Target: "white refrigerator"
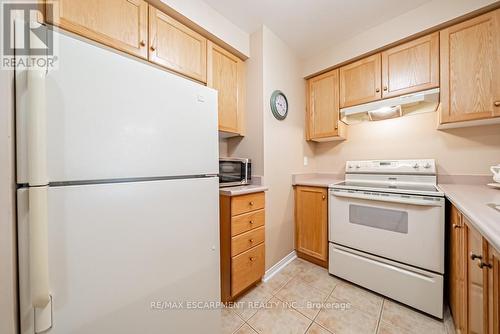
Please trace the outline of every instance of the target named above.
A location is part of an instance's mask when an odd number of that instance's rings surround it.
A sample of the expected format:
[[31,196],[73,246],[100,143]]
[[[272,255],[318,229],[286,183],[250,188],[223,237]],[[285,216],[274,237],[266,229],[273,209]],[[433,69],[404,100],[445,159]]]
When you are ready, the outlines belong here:
[[90,333],[219,333],[219,311],[200,302],[220,301],[219,263],[217,92],[209,88],[159,69],[142,61],[59,32],[53,32],[58,45],[58,68],[37,70],[16,69],[16,100],[19,270],[20,318],[22,334],[47,332],[51,334]]

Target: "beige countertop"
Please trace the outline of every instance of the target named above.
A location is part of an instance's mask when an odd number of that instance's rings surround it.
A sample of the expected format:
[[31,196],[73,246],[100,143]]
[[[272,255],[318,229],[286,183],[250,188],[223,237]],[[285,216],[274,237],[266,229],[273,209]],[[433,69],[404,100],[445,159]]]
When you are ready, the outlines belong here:
[[500,251],[500,190],[491,188],[485,185],[469,184],[439,184],[439,186],[446,196],[470,221],[473,226],[484,236],[493,247]]
[[296,174],[292,175],[292,185],[308,186],[319,187],[328,187],[340,182],[344,181],[344,176],[337,174],[315,173],[309,174]]
[[261,185],[255,185],[252,184],[243,186],[228,187],[220,188],[219,191],[220,195],[229,196],[237,196],[242,195],[259,192],[267,191],[268,187]]

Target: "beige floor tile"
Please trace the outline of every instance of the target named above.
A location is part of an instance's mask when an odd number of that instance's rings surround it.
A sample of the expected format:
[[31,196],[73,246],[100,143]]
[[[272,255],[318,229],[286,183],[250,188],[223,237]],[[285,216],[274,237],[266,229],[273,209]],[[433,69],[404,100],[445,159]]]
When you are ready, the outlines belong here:
[[307,271],[298,273],[297,277],[306,283],[317,289],[321,290],[326,293],[330,294],[337,284],[338,284],[342,281],[330,275],[326,269],[318,266],[315,266],[308,269]]
[[392,301],[386,299],[384,302],[381,320],[386,323],[394,327],[396,327],[408,333],[412,333],[441,334],[445,333],[444,323],[440,321]]
[[233,309],[241,318],[246,321],[258,311],[268,301],[274,296],[268,291],[270,290],[260,286],[257,286],[244,295],[240,298],[236,300]]
[[288,307],[276,298],[270,300],[272,307],[260,310],[247,321],[251,327],[259,333],[268,334],[304,334],[312,321],[292,308]]
[[[322,309],[315,320],[319,324],[330,331],[336,334],[370,334],[375,333],[378,321],[378,317],[373,316],[353,307],[345,308],[345,309],[333,307],[328,307],[323,309]],[[328,299],[329,303],[342,303],[342,301]],[[338,304],[331,304],[334,305]]]
[[267,290],[270,293],[274,295],[276,293],[289,281],[294,277],[291,273],[280,271],[266,282],[263,282],[259,284],[260,287]]
[[399,328],[393,326],[383,321],[380,321],[377,334],[408,334],[407,332]]
[[310,319],[313,320],[316,316],[321,308],[322,304],[328,296],[328,293],[314,288],[297,278],[294,278],[288,282],[275,296],[288,304]]
[[297,273],[305,272],[310,269],[318,266],[312,263],[311,263],[299,258],[297,258],[294,260],[284,268],[283,268],[281,272],[284,272],[293,275],[293,276],[299,274]]
[[332,296],[333,298],[341,300],[348,302],[353,306],[367,313],[376,317],[379,317],[382,308],[383,298],[369,291],[362,288],[346,282],[341,284],[337,285],[333,291]]
[[315,323],[313,323],[310,327],[306,333],[307,334],[332,334],[332,333]]
[[244,322],[241,317],[238,316],[234,311],[234,310],[227,308],[223,308],[221,311],[221,320],[222,334],[230,334],[234,332],[239,328],[241,327]]
[[239,330],[234,333],[235,334],[257,334],[257,332],[252,329],[249,325],[245,323]]

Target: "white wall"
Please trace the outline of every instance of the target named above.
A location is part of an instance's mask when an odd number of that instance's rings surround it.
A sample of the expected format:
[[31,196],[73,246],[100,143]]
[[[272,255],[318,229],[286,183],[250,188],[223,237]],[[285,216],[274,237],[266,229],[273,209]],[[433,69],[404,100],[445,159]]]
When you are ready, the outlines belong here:
[[[251,56],[247,63],[247,75],[246,136],[242,138],[232,138],[228,140],[228,151],[231,156],[251,157],[254,164],[254,174],[264,175],[264,184],[269,187],[266,197],[266,268],[271,267],[294,249],[293,189],[291,185],[291,174],[301,172],[314,171],[312,144],[306,143],[304,139],[305,105],[305,82],[301,76],[301,63],[288,46],[266,27],[262,27],[251,35]],[[283,91],[288,98],[289,106],[289,116],[283,121],[276,120],[271,114],[269,102],[272,92],[277,89]],[[303,156],[311,158],[308,168],[303,166]]]
[[195,23],[202,28],[230,45],[247,57],[250,55],[250,47],[249,34],[242,30],[216,11],[202,0],[159,0],[162,2]]
[[384,23],[370,29],[346,41],[332,45],[323,52],[304,61],[302,76],[306,77],[320,71],[390,44],[471,12],[498,1],[496,0],[433,0],[422,5],[410,11]]
[[[291,183],[291,177],[292,173],[311,172],[315,170],[312,148],[312,144],[305,142],[305,82],[302,78],[301,71],[301,62],[294,54],[291,49],[270,30],[263,26],[263,59],[264,73],[263,78],[264,104],[263,108],[264,120],[264,180],[269,189],[266,196],[266,267],[269,268],[291,252],[294,248],[295,227],[294,222],[294,195]],[[282,90],[287,97],[289,105],[288,117],[282,121],[275,119],[270,110],[270,99],[274,90]],[[307,167],[303,166],[303,156],[308,156],[310,161]]]
[[13,75],[12,71],[0,70],[0,297],[0,333],[5,334],[13,334],[17,332],[17,291],[16,246],[15,209],[14,151],[13,142],[14,131],[13,114],[14,104]]
[[348,139],[344,142],[329,142],[316,144],[315,153],[317,172],[326,172],[343,173],[346,160],[380,159],[416,159],[433,158],[437,160],[439,174],[456,175],[490,175],[489,166],[500,164],[500,125],[473,127],[440,131],[436,130],[436,113],[427,113],[400,118],[376,122],[367,122],[349,126],[348,133]]

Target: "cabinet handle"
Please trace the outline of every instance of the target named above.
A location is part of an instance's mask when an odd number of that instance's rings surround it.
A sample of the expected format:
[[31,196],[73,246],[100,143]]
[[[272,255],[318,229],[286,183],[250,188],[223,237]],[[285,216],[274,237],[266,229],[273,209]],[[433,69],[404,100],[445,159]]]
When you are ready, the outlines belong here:
[[253,239],[249,239],[249,242],[252,243],[255,241]]
[[384,86],[383,89],[384,91],[388,91],[388,87],[386,86]]
[[471,253],[470,258],[471,260],[475,260],[477,259],[481,260],[482,258],[482,256],[480,255],[478,255]]
[[458,229],[462,227],[458,224],[453,224],[453,226],[452,224],[453,228]]
[[499,107],[500,105],[500,101],[495,101],[494,104],[494,106]]
[[252,225],[253,223],[252,219],[251,221],[250,219],[249,224]]
[[250,261],[254,262],[255,261],[255,257],[250,257],[250,259],[249,257]]
[[140,41],[140,46],[142,47],[146,46],[146,42],[143,40]]
[[322,195],[322,200],[325,200],[326,198],[326,196],[324,195]]
[[156,49],[153,45],[150,47],[151,51],[155,51]]
[[254,204],[253,200],[252,202],[251,200],[249,203],[250,206],[253,206]]
[[485,267],[489,269],[493,268],[492,267],[492,265],[488,263],[485,263],[481,261],[480,260],[477,264],[479,268],[483,269]]
[[375,92],[376,90],[376,93],[380,92],[380,88],[376,88]]

